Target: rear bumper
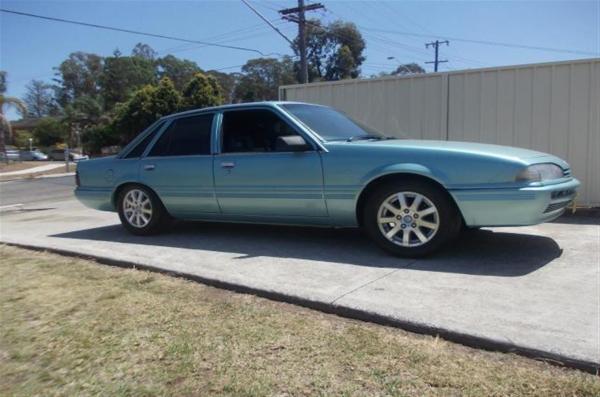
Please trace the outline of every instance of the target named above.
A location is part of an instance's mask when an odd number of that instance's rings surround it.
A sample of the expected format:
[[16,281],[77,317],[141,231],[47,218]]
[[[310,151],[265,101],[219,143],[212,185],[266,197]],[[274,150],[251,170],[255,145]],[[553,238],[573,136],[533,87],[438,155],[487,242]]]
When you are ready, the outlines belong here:
[[574,199],[580,183],[576,178],[565,182],[545,186],[527,187],[516,189],[480,189],[451,191],[467,225],[472,226],[511,226],[532,225],[550,221],[562,215],[567,207]]
[[107,211],[115,211],[112,201],[112,189],[94,188],[83,188],[79,187],[74,192],[75,196],[81,203],[90,208],[98,210]]

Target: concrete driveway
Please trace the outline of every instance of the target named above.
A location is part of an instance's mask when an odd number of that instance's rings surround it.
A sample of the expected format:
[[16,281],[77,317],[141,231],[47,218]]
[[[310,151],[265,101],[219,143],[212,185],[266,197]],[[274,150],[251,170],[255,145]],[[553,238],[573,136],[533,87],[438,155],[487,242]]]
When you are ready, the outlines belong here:
[[563,217],[557,222],[532,227],[487,229],[466,233],[454,247],[432,258],[416,260],[394,258],[373,247],[358,231],[210,223],[178,223],[165,235],[139,238],[128,234],[119,226],[117,214],[88,210],[71,198],[67,201],[25,204],[24,210],[3,212],[0,216],[0,241],[55,249],[178,272],[211,282],[217,282],[339,313],[395,325],[422,332],[436,333],[464,343],[502,349],[513,349],[529,355],[559,359],[577,366],[600,366],[600,217],[597,213]]

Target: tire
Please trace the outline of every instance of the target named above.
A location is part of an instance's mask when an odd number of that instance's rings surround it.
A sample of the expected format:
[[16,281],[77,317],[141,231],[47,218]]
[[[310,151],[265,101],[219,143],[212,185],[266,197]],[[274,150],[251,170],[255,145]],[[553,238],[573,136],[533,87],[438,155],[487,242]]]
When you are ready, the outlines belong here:
[[118,197],[118,211],[120,220],[124,228],[129,232],[135,235],[151,235],[156,234],[162,231],[169,220],[169,216],[163,205],[154,192],[144,186],[136,185],[130,185],[121,190]]
[[434,185],[423,181],[415,180],[400,181],[389,183],[376,188],[367,199],[362,216],[362,227],[366,233],[378,246],[395,255],[405,257],[422,257],[433,253],[458,236],[462,225],[462,219],[456,207],[446,192]]

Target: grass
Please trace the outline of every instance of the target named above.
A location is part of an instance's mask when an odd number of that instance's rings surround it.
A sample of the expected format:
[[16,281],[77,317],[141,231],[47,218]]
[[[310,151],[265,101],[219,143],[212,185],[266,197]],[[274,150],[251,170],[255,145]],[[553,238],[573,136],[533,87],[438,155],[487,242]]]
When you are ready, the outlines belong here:
[[176,395],[237,395],[241,396],[286,395],[315,395],[482,396],[532,395],[543,396],[600,396],[600,381],[594,376],[513,355],[480,351],[431,337],[411,334],[397,329],[364,323],[247,295],[234,293],[158,274],[108,267],[88,261],[0,245],[0,395],[22,396],[37,395],[113,395],[117,396]]

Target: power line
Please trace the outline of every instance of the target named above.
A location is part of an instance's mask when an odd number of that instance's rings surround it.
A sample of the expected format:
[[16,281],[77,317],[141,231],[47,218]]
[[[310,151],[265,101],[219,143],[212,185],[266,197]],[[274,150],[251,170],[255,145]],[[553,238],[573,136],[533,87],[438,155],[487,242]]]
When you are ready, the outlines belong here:
[[[452,37],[447,36],[437,36],[445,40],[488,45],[499,46],[513,48],[520,48],[524,49],[544,51],[575,54],[582,55],[598,55],[598,52],[591,52],[547,47],[524,45],[512,43],[489,41]],[[430,38],[433,35],[428,35],[410,32],[389,30],[359,26],[362,29],[370,31],[410,36]]]
[[83,22],[34,14],[0,8],[1,13],[2,12],[46,20],[90,27],[101,29],[133,34],[159,38],[170,40],[215,47],[231,49],[242,51],[258,53],[262,56],[277,55],[282,55],[274,53],[266,54],[259,50],[251,48],[227,45],[214,43],[198,40],[187,39],[173,36],[137,31],[133,30]]
[[251,5],[250,5],[248,1],[244,0],[240,0],[249,8],[264,21],[274,30],[281,36],[291,45],[293,45],[293,41],[290,39],[285,35],[272,23]]

